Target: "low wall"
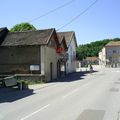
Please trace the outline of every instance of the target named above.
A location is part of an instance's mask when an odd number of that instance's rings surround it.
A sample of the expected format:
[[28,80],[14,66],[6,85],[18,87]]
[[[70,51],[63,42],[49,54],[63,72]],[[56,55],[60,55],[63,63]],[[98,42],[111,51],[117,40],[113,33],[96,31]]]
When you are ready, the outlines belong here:
[[3,77],[1,74],[0,78],[1,82],[3,79],[3,81],[7,80],[5,81],[9,82],[9,85],[11,81],[11,85],[13,80],[13,79],[17,81],[22,80],[28,81],[29,85],[30,84],[38,83],[47,82],[46,77],[45,75],[39,74],[17,74],[15,75],[5,75],[7,76],[3,75]]
[[46,80],[46,76],[45,75],[35,74],[17,74],[19,75],[16,74],[15,76],[17,80],[26,80],[30,83],[35,83],[48,82]]

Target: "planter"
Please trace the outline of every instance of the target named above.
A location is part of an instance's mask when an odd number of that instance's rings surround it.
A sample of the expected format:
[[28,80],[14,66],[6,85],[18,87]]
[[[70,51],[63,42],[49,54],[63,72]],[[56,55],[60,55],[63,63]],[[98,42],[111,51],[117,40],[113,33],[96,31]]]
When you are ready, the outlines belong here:
[[28,89],[28,82],[23,80],[20,80],[18,83],[18,88],[19,90],[23,90]]
[[22,86],[22,88],[23,90],[28,89],[28,83],[24,83],[23,81]]
[[22,90],[22,83],[18,82],[18,89],[21,90]]

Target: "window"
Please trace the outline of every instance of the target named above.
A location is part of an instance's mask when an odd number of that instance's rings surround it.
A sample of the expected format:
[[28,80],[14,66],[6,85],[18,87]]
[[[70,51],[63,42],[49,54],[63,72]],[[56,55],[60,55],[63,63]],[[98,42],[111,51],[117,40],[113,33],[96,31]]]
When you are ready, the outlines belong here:
[[109,49],[108,52],[108,54],[111,54],[112,52],[113,51]]
[[117,51],[115,50],[113,50],[113,53],[117,53]]

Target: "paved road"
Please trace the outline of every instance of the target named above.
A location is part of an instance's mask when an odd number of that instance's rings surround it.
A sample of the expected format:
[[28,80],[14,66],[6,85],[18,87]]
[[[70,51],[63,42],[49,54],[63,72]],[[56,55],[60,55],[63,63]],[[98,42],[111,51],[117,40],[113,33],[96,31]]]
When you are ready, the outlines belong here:
[[87,73],[75,73],[71,75],[69,75],[66,79],[58,81],[58,82],[51,83],[52,85],[48,87],[42,89],[38,89],[35,91],[30,90],[26,91],[16,91],[9,94],[1,95],[0,96],[0,120],[120,120],[119,112],[120,110],[120,69],[106,69],[102,68],[104,69],[99,69],[99,71],[91,74]]

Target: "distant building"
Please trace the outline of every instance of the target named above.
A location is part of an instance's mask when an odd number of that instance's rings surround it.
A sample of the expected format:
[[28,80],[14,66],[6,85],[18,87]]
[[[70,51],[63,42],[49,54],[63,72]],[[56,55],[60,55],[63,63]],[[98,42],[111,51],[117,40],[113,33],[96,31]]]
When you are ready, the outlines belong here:
[[95,65],[99,64],[99,62],[98,57],[94,56],[95,57],[86,57],[85,62],[86,60],[86,64],[91,64]]
[[106,66],[106,50],[104,46],[101,51],[99,53],[99,65]]
[[99,57],[99,63],[102,65],[104,65],[108,67],[120,67],[120,41],[112,41],[108,43],[102,50],[101,52],[100,50]]

